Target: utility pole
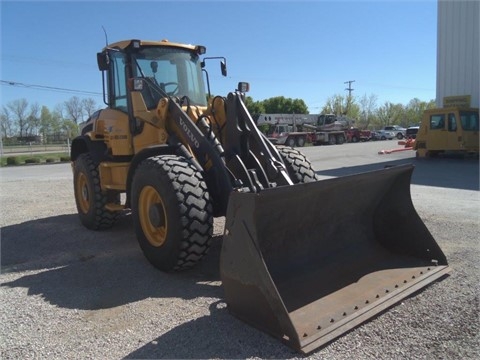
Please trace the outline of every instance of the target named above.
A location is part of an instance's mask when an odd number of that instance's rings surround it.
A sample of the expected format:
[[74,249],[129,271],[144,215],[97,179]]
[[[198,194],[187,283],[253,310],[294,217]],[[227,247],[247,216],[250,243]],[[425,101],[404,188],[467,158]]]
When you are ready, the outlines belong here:
[[352,80],[344,82],[344,84],[348,84],[348,88],[344,89],[347,90],[349,93],[347,100],[346,110],[344,114],[345,116],[348,113],[351,102],[351,95],[353,90],[354,90],[351,86],[352,83],[356,81],[355,80]]
[[351,86],[352,83],[356,81],[354,80],[350,80],[352,81],[347,81],[343,83],[346,84],[348,83],[348,88],[344,89],[347,90],[349,93],[349,99],[351,96],[351,94],[354,89]]

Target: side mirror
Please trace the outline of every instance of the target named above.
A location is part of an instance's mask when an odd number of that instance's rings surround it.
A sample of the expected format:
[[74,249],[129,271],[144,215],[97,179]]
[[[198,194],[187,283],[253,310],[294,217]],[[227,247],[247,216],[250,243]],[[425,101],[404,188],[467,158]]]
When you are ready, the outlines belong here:
[[227,75],[227,71],[226,62],[225,60],[220,62],[221,67],[221,71],[222,75],[226,77]]
[[97,53],[97,61],[98,67],[100,71],[105,71],[109,69],[109,61],[108,54],[105,52],[100,52],[102,53]]

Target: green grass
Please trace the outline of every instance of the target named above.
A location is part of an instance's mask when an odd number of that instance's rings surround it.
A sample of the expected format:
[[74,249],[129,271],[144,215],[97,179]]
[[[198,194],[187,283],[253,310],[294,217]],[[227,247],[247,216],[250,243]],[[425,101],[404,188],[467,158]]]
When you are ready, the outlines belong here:
[[[8,166],[19,166],[27,164],[46,164],[51,163],[70,162],[70,156],[64,152],[59,152],[57,153],[29,154],[19,155],[11,155],[5,154],[1,158],[0,165],[1,167]],[[8,165],[7,163],[7,159],[11,158]]]

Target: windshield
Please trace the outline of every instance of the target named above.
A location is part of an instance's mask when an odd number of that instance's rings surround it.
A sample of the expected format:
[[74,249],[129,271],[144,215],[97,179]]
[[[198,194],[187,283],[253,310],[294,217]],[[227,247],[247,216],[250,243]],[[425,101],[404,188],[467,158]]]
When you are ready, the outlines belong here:
[[[174,47],[146,47],[141,49],[132,56],[137,65],[134,69],[134,76],[149,79],[147,83],[154,89],[156,101],[167,94],[167,95],[181,98],[187,96],[191,105],[206,106],[207,100],[200,62],[198,55],[188,50]],[[161,89],[164,93],[157,90]]]
[[468,131],[478,131],[479,129],[479,113],[476,111],[461,111],[460,114],[461,122],[463,130]]

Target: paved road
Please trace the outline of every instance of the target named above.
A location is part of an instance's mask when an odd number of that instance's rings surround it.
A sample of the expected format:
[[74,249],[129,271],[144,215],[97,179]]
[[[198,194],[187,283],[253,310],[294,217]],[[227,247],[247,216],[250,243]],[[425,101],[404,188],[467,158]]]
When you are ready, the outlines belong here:
[[43,181],[48,180],[73,179],[71,165],[70,163],[60,163],[56,164],[28,165],[23,166],[7,167],[0,167],[0,180],[3,182],[18,181],[35,179]]
[[[406,164],[416,165],[412,180],[412,185],[422,185],[470,190],[479,190],[479,167],[478,160],[473,158],[462,159],[453,157],[429,160],[417,160],[413,151],[404,151],[381,155],[377,154],[382,150],[401,149],[394,140],[329,146],[311,147],[299,148],[312,163],[318,174],[325,178],[349,175],[367,171],[382,169],[387,166]],[[0,177],[6,181],[28,179],[33,177],[41,180],[56,179],[72,179],[72,173],[70,163],[61,164],[50,164],[43,166],[25,166],[0,168]]]
[[[72,358],[299,358],[297,354],[270,337],[253,329],[229,315],[225,308],[218,267],[223,222],[216,221],[214,244],[208,256],[194,270],[180,274],[164,274],[153,269],[144,258],[135,240],[130,216],[126,216],[112,229],[102,232],[88,231],[79,224],[72,192],[72,175],[69,163],[0,168],[1,273],[0,278],[0,355],[1,359],[38,358],[60,359]],[[414,163],[415,167],[411,187],[412,199],[419,214],[446,255],[453,270],[451,277],[430,287],[309,356],[308,359],[395,359],[418,358],[469,359],[480,358],[478,335],[480,331],[478,301],[480,295],[479,246],[480,228],[479,165],[476,159],[435,159],[431,161],[416,161],[411,151],[378,156],[378,151],[398,147],[394,141],[302,148],[322,177],[342,176],[404,163]]]

